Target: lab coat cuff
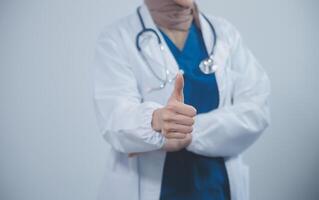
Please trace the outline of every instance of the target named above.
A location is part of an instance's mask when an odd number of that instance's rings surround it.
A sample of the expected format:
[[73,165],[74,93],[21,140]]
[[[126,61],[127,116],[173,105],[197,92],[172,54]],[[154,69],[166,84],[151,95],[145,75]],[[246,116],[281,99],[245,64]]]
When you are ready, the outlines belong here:
[[195,139],[197,139],[193,136],[192,135],[192,140],[190,144],[186,147],[187,150],[191,152],[196,153],[196,143]]
[[202,145],[200,140],[199,139],[197,134],[199,134],[196,131],[196,127],[194,127],[194,131],[192,133],[192,140],[191,142],[186,148],[188,151],[199,154],[203,151],[203,145]]
[[160,133],[156,131],[152,128],[152,121],[153,113],[155,110],[163,107],[164,106],[160,104],[155,102],[144,102],[145,108],[143,118],[144,116],[143,123],[144,129],[148,130],[150,131],[146,131],[151,133],[151,137],[148,137],[147,139],[147,143],[154,145],[159,149],[161,149],[163,146],[165,142],[165,137]]

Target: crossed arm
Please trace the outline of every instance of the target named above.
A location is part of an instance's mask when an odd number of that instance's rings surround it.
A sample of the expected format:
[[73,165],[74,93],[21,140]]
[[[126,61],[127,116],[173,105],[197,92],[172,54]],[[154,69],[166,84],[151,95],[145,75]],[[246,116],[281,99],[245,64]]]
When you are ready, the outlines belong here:
[[235,83],[232,105],[223,107],[207,113],[196,115],[196,110],[192,107],[183,103],[180,95],[181,88],[177,80],[171,97],[166,105],[161,105],[155,102],[141,102],[136,80],[133,72],[128,63],[121,59],[116,59],[124,54],[111,39],[101,39],[96,52],[94,97],[100,130],[109,144],[118,151],[129,154],[137,152],[141,153],[161,149],[168,151],[175,151],[185,147],[195,153],[208,156],[232,156],[240,153],[252,144],[269,124],[269,119],[268,97],[270,93],[270,87],[269,80],[265,72],[238,36],[233,47],[231,55],[233,76]]

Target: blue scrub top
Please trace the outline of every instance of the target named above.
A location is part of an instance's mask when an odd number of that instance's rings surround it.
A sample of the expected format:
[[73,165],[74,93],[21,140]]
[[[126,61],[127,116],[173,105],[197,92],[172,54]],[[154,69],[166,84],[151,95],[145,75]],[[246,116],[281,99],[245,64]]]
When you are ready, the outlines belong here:
[[[169,152],[166,156],[163,175],[160,198],[162,200],[230,200],[230,193],[228,179],[224,159],[220,157],[207,157],[195,154],[184,149],[177,152]],[[205,113],[217,108],[219,103],[219,94],[215,74],[206,75],[199,70],[199,63],[208,56],[200,29],[192,22],[183,50],[179,50],[164,32],[161,32],[170,50],[174,56],[179,66],[184,72],[184,102],[195,107],[198,114]]]

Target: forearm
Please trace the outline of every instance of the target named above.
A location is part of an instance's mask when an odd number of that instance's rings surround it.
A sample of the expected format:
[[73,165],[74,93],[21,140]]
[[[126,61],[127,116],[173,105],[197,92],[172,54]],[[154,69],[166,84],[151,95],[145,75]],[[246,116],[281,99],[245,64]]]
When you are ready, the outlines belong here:
[[147,152],[159,149],[163,146],[164,142],[164,137],[159,133],[154,130],[151,125],[151,122],[153,111],[162,106],[154,102],[148,102],[137,104],[131,104],[127,102],[123,103],[119,101],[114,101],[117,103],[113,104],[109,101],[103,103],[103,101],[96,100],[96,109],[98,114],[98,118],[100,122],[100,128],[104,138],[115,150],[125,153]]
[[192,143],[187,148],[188,150],[198,154],[214,157],[218,156],[225,157],[238,155],[246,149],[257,140],[260,135],[270,123],[269,110],[267,105],[255,105],[250,103],[247,103],[236,106],[232,106],[219,109],[209,113],[198,115],[196,118],[196,122],[194,130]]

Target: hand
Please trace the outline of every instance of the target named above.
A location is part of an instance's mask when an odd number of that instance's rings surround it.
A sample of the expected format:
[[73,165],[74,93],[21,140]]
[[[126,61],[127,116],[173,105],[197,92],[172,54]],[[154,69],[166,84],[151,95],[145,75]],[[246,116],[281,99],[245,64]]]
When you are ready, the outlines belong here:
[[181,149],[187,146],[191,141],[191,133],[193,130],[194,118],[196,114],[196,109],[189,105],[183,103],[184,99],[183,94],[184,80],[182,75],[178,74],[176,78],[174,90],[165,107],[158,109],[153,112],[152,125],[153,129],[162,133],[166,138],[166,143],[163,148],[168,151],[176,151]]
[[186,133],[185,138],[181,139],[166,139],[165,143],[163,147],[163,151],[164,150],[168,152],[171,152],[178,151],[186,147],[191,143],[192,139],[192,134],[187,134]]
[[[193,119],[196,114],[196,110],[194,107],[184,104],[183,90],[184,84],[184,80],[182,75],[178,74],[176,78],[174,90],[165,107],[158,109],[153,112],[152,121],[152,128],[157,131],[162,133],[166,138],[165,143],[163,147],[164,150],[170,152],[181,150],[187,146],[191,143],[192,137],[191,133],[193,129],[194,119]],[[128,157],[133,157],[139,155],[139,153],[131,153]]]

